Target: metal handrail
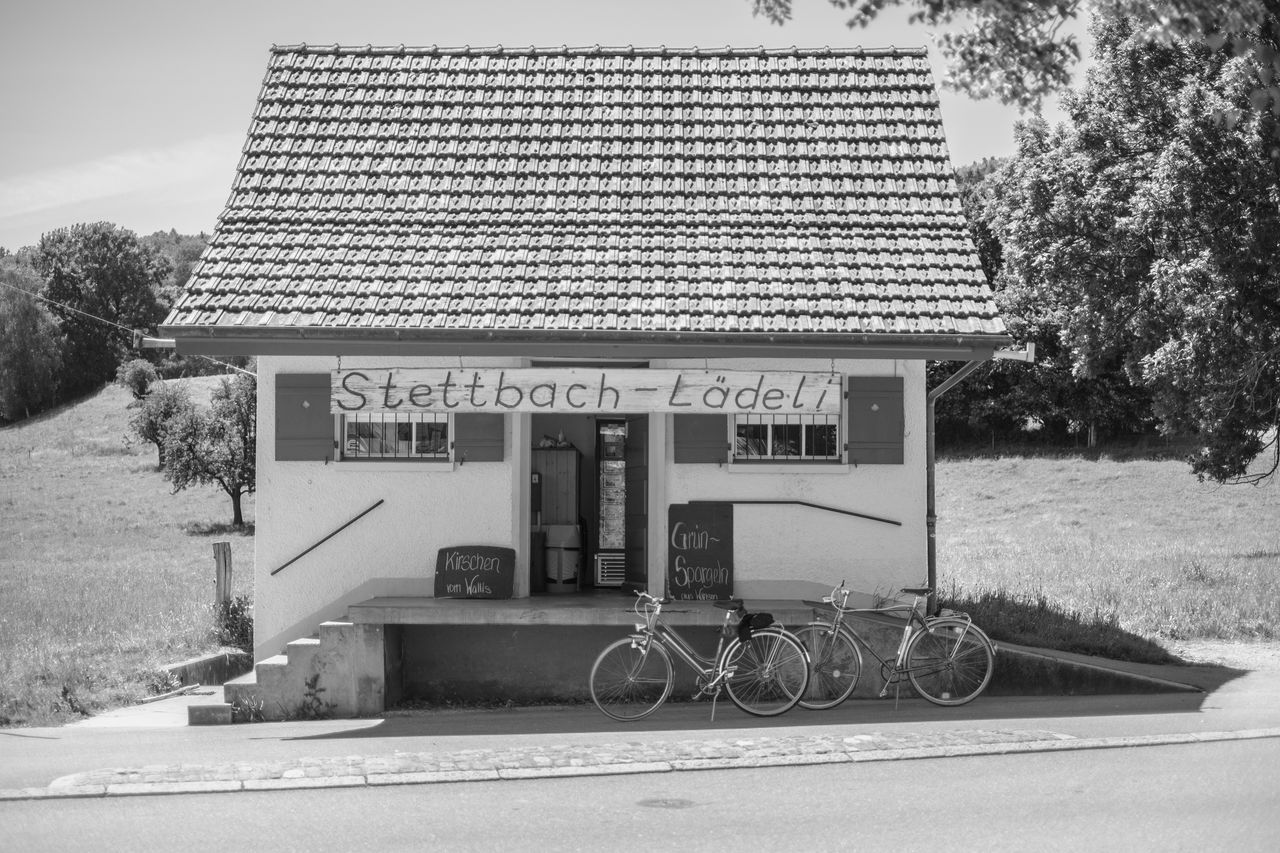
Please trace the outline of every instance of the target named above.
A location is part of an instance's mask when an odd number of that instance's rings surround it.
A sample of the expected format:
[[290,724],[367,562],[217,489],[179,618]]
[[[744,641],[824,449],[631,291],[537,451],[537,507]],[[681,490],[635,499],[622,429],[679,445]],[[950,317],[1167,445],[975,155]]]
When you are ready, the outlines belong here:
[[301,558],[369,513],[384,503],[384,499],[379,499],[376,503],[352,518],[342,525],[297,555],[287,562],[270,572],[269,574],[273,576]]
[[902,522],[810,502],[797,500],[764,500],[748,499],[746,500],[700,500],[688,501],[691,504],[726,503],[732,504],[763,505],[798,505],[825,511],[898,526],[902,526]]

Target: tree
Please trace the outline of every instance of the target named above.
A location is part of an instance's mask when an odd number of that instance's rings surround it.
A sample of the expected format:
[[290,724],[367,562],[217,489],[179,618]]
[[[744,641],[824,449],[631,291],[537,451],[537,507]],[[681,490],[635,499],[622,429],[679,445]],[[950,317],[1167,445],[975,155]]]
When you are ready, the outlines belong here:
[[146,398],[152,385],[160,378],[154,365],[145,359],[136,358],[122,364],[117,368],[116,377],[116,384],[128,389],[136,401],[141,401]]
[[256,394],[256,378],[248,375],[238,375],[232,380],[223,379],[211,396],[211,409],[207,413],[194,409],[179,413],[169,421],[164,440],[164,472],[175,493],[195,484],[217,485],[228,494],[232,502],[234,527],[244,526],[241,502],[243,494],[255,492]]
[[[1104,439],[1150,434],[1156,428],[1151,395],[1117,366],[1088,375],[1076,374],[1070,349],[1062,344],[1062,329],[1048,301],[1038,299],[1034,288],[1027,288],[1027,299],[1013,300],[1010,294],[998,293],[1003,316],[1013,336],[1023,343],[1035,343],[1037,356],[1034,364],[996,362],[942,397],[937,404],[936,422],[940,438],[962,444],[985,440],[1059,445],[1075,441],[1094,447]],[[1003,192],[996,178],[1007,161],[988,159],[957,170],[956,179],[962,206],[987,279],[1000,285],[1004,250],[996,230],[995,214],[999,211]],[[930,386],[939,385],[954,368],[945,365],[930,365]],[[1031,126],[1043,128],[1043,122]]]
[[195,412],[195,406],[184,384],[174,382],[158,382],[152,384],[140,404],[135,407],[129,423],[131,431],[141,440],[156,446],[158,453],[158,467],[164,469],[166,465],[166,440],[174,422],[178,418]]
[[56,230],[41,237],[32,263],[44,281],[43,295],[48,301],[66,340],[62,389],[67,398],[90,390],[113,378],[117,366],[131,345],[131,329],[152,329],[161,318],[156,295],[169,270],[169,262],[154,250],[141,245],[134,234],[109,223],[101,222]]
[[174,228],[167,232],[159,231],[142,238],[141,242],[167,258],[170,263],[170,270],[160,290],[159,296],[162,304],[167,308],[181,291],[208,243],[208,235],[203,232],[195,236],[179,234]]
[[[1227,57],[1251,56],[1254,73],[1249,105],[1254,112],[1280,111],[1280,54],[1275,47],[1277,29],[1274,0],[828,0],[834,7],[854,10],[849,27],[866,27],[884,10],[892,5],[914,8],[909,20],[933,27],[953,27],[936,38],[939,49],[950,65],[944,83],[978,98],[993,97],[1024,108],[1037,106],[1046,95],[1065,90],[1071,81],[1073,68],[1080,58],[1080,46],[1064,24],[1090,10],[1104,21],[1129,20],[1140,38],[1152,43],[1196,42]],[[793,0],[749,0],[755,13],[780,24],[790,19]],[[958,19],[967,22],[967,27],[954,27]],[[1274,156],[1280,159],[1280,143]]]
[[40,285],[33,271],[7,263],[12,259],[5,257],[0,268],[0,418],[11,421],[29,417],[52,405],[58,398],[58,380],[61,363],[61,339],[54,319],[30,292]]
[[1276,472],[1277,455],[1267,470],[1250,472],[1250,465],[1275,439],[1280,407],[1280,177],[1271,156],[1275,120],[1250,108],[1255,72],[1247,57],[1231,57],[1191,41],[1152,42],[1130,21],[1100,18],[1095,27],[1097,63],[1081,92],[1067,98],[1068,123],[1052,131],[1040,120],[1019,125],[1017,155],[993,175],[991,222],[1004,254],[996,295],[1007,315],[1024,318],[1028,326],[1014,334],[1051,330],[1076,379],[1093,382],[1124,380],[1151,396],[1153,410],[1167,433],[1194,433],[1203,446],[1191,463],[1197,475],[1221,481],[1258,481]]

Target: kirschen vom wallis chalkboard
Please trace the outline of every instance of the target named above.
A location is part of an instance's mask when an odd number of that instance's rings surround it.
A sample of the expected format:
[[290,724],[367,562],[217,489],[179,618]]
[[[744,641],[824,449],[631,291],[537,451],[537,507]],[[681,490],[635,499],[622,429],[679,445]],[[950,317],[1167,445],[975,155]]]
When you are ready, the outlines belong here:
[[672,600],[725,600],[733,597],[733,506],[729,503],[696,503],[669,505],[669,548],[667,568],[667,594]]
[[437,598],[505,599],[512,597],[515,565],[515,553],[513,549],[493,546],[458,546],[439,549],[436,567],[434,593]]

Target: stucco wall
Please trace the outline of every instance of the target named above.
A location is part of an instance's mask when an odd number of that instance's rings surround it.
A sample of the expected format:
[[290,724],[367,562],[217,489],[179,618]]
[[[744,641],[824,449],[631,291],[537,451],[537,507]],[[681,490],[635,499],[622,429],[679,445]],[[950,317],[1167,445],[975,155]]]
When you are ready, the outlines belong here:
[[[275,462],[275,378],[278,373],[326,372],[339,366],[335,357],[263,357],[259,359],[259,431],[255,599],[256,659],[278,653],[287,641],[311,634],[322,621],[344,617],[347,605],[379,595],[432,595],[435,555],[440,548],[463,544],[488,544],[517,548],[517,579],[527,568],[523,489],[528,476],[529,416],[506,418],[506,461],[464,464]],[[652,367],[793,370],[832,370],[849,375],[904,376],[906,433],[903,465],[764,466],[666,463],[649,475],[655,504],[662,506],[694,500],[799,500],[900,521],[898,526],[796,506],[737,506],[734,515],[735,593],[745,597],[797,598],[819,596],[841,580],[864,593],[893,594],[899,587],[923,582],[926,574],[924,380],[922,361],[706,360],[651,362]],[[664,514],[650,519],[651,575],[660,590],[666,555]],[[343,359],[343,367],[458,366],[457,359]],[[276,575],[270,573],[379,500],[384,504]],[[518,359],[467,359],[466,366],[521,366]],[[664,460],[672,459],[671,429],[650,429],[665,445]]]
[[[851,589],[871,594],[896,594],[899,588],[924,582],[927,573],[925,527],[926,458],[924,368],[921,361],[864,360],[826,361],[744,360],[713,362],[709,365],[735,369],[832,370],[847,375],[904,376],[905,438],[903,465],[825,466],[818,468],[748,465],[666,464],[667,504],[700,500],[799,500],[898,521],[901,527],[798,506],[736,506],[734,513],[734,592],[745,597],[814,597],[822,594],[844,579]],[[706,361],[666,361],[666,367],[703,367]]]
[[[378,595],[432,595],[436,553],[440,548],[460,544],[512,545],[512,419],[507,419],[507,461],[465,464],[370,462],[366,463],[276,462],[274,458],[275,374],[323,372],[337,368],[336,358],[264,357],[259,358],[255,602],[255,659],[278,653],[285,642],[310,634],[321,621],[343,617],[347,604]],[[379,500],[384,504],[276,575],[270,573]],[[432,365],[431,359],[344,359],[344,366]],[[472,360],[469,364],[498,366],[514,362]]]

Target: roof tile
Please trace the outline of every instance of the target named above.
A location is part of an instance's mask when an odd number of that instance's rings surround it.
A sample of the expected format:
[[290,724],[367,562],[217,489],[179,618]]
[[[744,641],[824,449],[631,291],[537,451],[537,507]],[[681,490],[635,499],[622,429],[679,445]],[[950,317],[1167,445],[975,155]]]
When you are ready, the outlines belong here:
[[961,211],[927,59],[922,51],[593,49],[307,48],[274,48],[230,198],[209,246],[165,324],[293,326],[675,333],[689,331],[858,334],[1005,335]]

